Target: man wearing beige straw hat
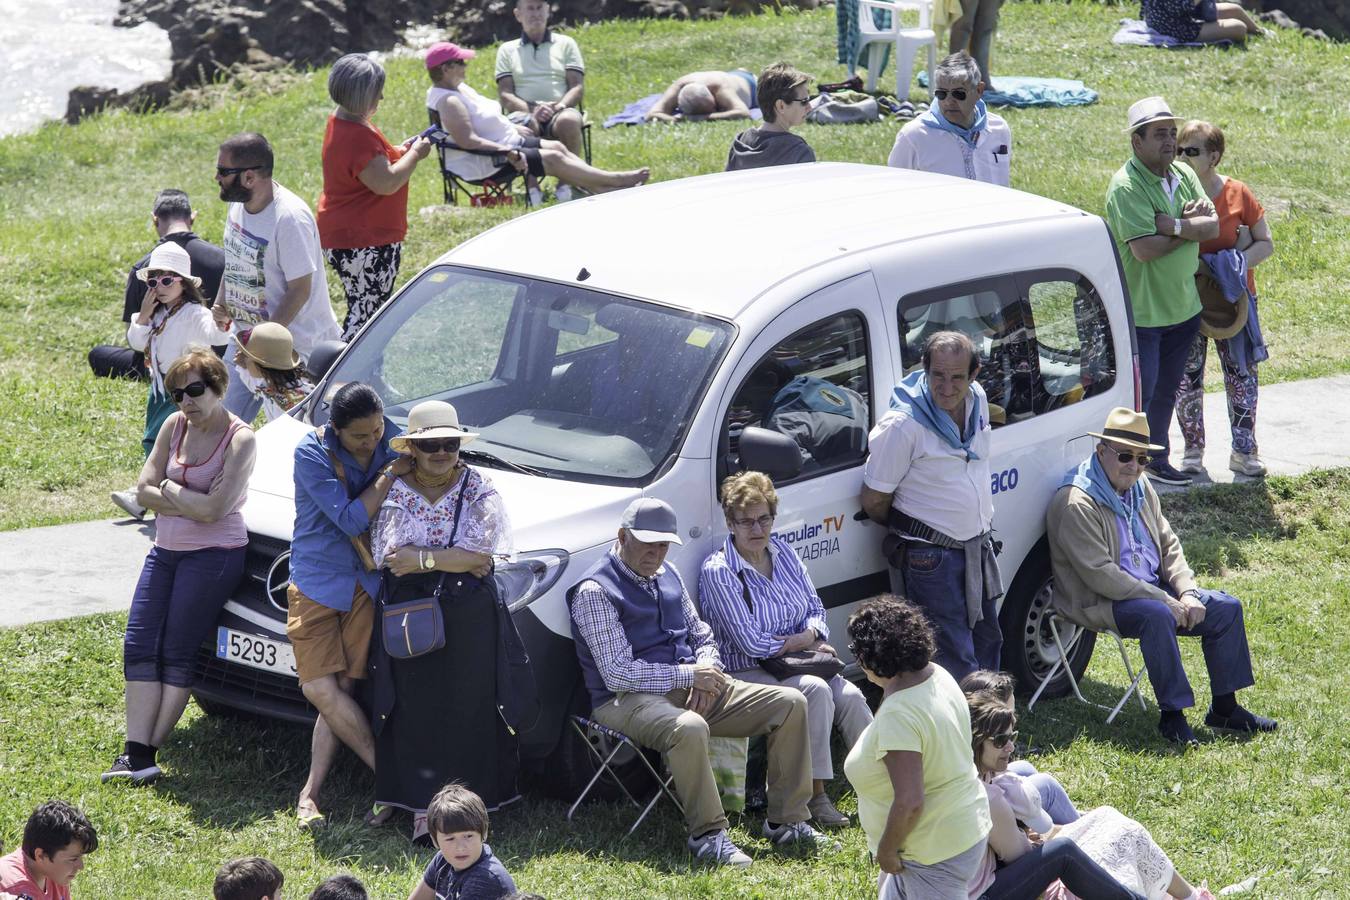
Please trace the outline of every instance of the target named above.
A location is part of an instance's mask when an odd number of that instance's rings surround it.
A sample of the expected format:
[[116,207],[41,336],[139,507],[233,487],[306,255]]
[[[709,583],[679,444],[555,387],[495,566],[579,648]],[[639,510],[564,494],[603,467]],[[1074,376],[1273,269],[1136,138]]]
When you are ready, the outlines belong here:
[[238,351],[235,358],[236,370],[241,380],[262,403],[264,413],[268,421],[275,419],[305,399],[313,391],[313,383],[309,380],[303,361],[294,349],[292,334],[285,326],[275,322],[263,322],[249,332],[238,335]]
[[1168,460],[1168,431],[1190,346],[1199,327],[1201,306],[1194,279],[1199,260],[1199,243],[1218,236],[1219,220],[1199,180],[1191,168],[1175,162],[1179,117],[1173,115],[1163,97],[1149,97],[1134,103],[1128,110],[1126,131],[1131,134],[1132,156],[1112,177],[1106,196],[1106,218],[1114,236],[1130,294],[1138,346],[1142,410],[1147,414],[1152,445],[1158,446],[1148,467],[1151,478],[1167,484],[1187,485],[1191,479],[1174,468]]
[[1177,636],[1200,637],[1213,699],[1203,722],[1212,729],[1242,733],[1275,731],[1276,721],[1251,713],[1236,703],[1235,692],[1254,684],[1241,602],[1224,592],[1199,588],[1178,539],[1163,516],[1157,494],[1142,473],[1157,445],[1150,442],[1148,423],[1143,414],[1119,407],[1111,411],[1101,432],[1089,433],[1100,440],[1092,456],[1067,473],[1047,512],[1047,528],[1055,586],[1054,601],[1056,612],[1077,625],[1096,631],[1111,629],[1125,637],[1137,638],[1160,711],[1159,732],[1169,741],[1187,746],[1197,741],[1182,711],[1196,702],[1181,662]]

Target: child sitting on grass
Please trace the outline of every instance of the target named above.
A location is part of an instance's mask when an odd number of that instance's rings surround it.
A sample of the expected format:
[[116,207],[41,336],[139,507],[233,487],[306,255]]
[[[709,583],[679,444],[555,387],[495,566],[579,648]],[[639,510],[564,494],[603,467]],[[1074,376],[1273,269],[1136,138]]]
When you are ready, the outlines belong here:
[[213,900],[280,900],[284,876],[275,864],[264,858],[255,856],[240,858],[228,861],[221,866],[216,875],[213,887]]
[[268,421],[275,419],[306,398],[314,390],[301,359],[294,350],[292,335],[285,326],[274,322],[262,322],[249,331],[238,334],[238,351],[235,362],[242,371],[241,376],[251,391],[262,399],[264,412]]
[[516,892],[516,887],[510,875],[484,842],[488,834],[489,822],[487,809],[481,798],[462,784],[452,782],[439,791],[431,801],[427,810],[427,829],[438,851],[425,871],[424,877],[408,900],[442,900],[447,897],[467,900],[501,900]]

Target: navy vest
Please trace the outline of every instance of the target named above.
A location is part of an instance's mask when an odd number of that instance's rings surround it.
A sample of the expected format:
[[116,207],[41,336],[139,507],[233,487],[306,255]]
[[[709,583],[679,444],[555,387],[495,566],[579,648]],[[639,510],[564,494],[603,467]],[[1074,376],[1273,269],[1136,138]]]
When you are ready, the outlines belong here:
[[[608,553],[566,593],[570,611],[578,586],[589,579],[601,585],[616,610],[620,624],[632,648],[634,659],[664,665],[691,664],[697,660],[690,644],[682,604],[683,592],[678,578],[669,567],[655,578],[660,599],[656,600],[628,574],[621,570],[613,553]],[[571,625],[579,663],[594,710],[615,696],[605,684],[597,668],[591,649],[572,620]]]

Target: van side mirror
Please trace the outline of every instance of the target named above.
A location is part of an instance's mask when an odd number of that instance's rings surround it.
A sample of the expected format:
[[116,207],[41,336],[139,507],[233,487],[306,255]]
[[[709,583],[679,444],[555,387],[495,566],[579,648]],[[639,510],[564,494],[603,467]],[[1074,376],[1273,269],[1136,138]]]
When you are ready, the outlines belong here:
[[797,476],[802,471],[802,460],[800,448],[792,438],[779,432],[754,426],[747,426],[742,431],[739,440],[739,456],[742,469],[764,472],[774,482],[791,479]]
[[329,340],[318,343],[313,349],[305,366],[314,382],[318,382],[326,375],[339,355],[344,351],[347,345],[343,341]]

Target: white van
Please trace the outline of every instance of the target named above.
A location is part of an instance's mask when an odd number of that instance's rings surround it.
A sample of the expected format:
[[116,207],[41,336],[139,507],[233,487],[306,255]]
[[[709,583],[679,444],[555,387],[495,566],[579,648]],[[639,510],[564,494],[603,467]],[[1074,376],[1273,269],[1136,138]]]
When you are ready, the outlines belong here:
[[[198,696],[209,710],[228,705],[300,721],[312,715],[296,687],[284,626],[287,547],[293,520],[292,450],[304,433],[327,420],[326,398],[337,384],[359,381],[375,386],[395,422],[425,398],[447,399],[481,436],[466,461],[488,469],[509,510],[519,559],[496,574],[535,664],[545,711],[538,726],[521,737],[527,760],[546,760],[549,785],[566,795],[587,764],[564,718],[587,704],[572,646],[564,593],[613,543],[622,509],[638,495],[658,496],[675,506],[685,542],[669,557],[693,587],[701,563],[727,536],[716,489],[723,476],[746,467],[774,475],[781,503],[775,528],[805,561],[838,636],[856,602],[888,589],[881,528],[861,517],[858,500],[867,432],[887,408],[894,383],[918,365],[920,344],[931,332],[952,327],[971,334],[982,351],[981,381],[995,410],[991,485],[1004,581],[1004,663],[1026,688],[1056,657],[1042,624],[1050,578],[1042,515],[1065,470],[1092,450],[1085,432],[1101,425],[1112,406],[1135,406],[1137,387],[1133,330],[1123,279],[1108,229],[1101,219],[1056,201],[970,181],[873,166],[831,163],[707,175],[580,200],[513,219],[455,248],[412,279],[350,343],[317,350],[310,364],[326,373],[310,402],[262,429],[245,515],[250,532],[249,576],[221,616],[218,641],[203,647]],[[813,418],[802,385],[843,403],[848,412]],[[1093,650],[1089,634],[1072,664],[1080,672]]]

